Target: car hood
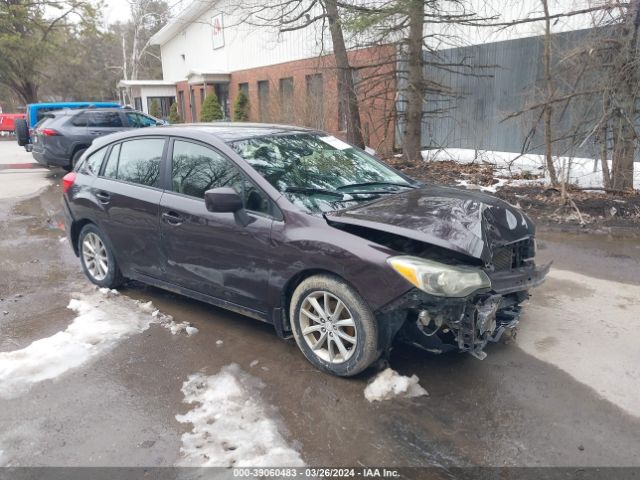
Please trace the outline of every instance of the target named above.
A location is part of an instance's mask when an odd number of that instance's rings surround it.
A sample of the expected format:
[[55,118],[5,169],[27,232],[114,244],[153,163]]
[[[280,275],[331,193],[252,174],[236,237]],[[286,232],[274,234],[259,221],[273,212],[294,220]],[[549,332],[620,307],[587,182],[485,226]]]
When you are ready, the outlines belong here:
[[535,233],[535,227],[532,221],[517,208],[493,196],[474,191],[431,185],[425,186],[400,193],[386,196],[371,202],[342,210],[325,213],[325,218],[330,222],[364,227],[391,233],[465,254],[482,260],[486,263],[491,262],[494,248],[528,238]]

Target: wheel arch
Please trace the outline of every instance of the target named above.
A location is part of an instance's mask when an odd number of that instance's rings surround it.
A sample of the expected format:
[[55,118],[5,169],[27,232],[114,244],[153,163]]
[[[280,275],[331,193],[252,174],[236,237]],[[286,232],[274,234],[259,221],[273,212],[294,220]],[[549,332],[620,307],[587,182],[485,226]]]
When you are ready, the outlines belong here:
[[89,219],[82,219],[73,222],[71,226],[70,233],[71,241],[73,250],[76,256],[79,256],[79,244],[78,246],[79,235],[83,227],[89,224],[94,224],[97,228],[97,224]]
[[283,337],[290,337],[292,333],[290,314],[290,302],[296,288],[306,279],[316,275],[326,275],[334,277],[344,282],[359,293],[358,288],[351,282],[342,275],[328,269],[322,268],[309,268],[300,271],[289,278],[281,290],[279,305],[275,309],[275,314],[273,319],[276,332]]

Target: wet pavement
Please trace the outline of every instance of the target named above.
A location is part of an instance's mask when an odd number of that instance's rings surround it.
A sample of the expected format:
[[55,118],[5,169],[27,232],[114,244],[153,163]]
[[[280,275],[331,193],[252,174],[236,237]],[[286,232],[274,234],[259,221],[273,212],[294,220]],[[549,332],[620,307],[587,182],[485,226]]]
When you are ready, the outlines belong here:
[[[121,295],[149,301],[178,322],[190,322],[200,330],[195,336],[173,335],[157,324],[118,343],[113,349],[54,379],[35,383],[27,393],[13,398],[0,398],[0,465],[172,466],[180,460],[181,435],[190,429],[174,417],[189,410],[180,389],[189,375],[200,371],[212,376],[229,363],[237,363],[244,371],[264,382],[263,399],[278,409],[289,442],[309,465],[354,466],[377,465],[400,466],[431,465],[456,466],[640,466],[640,419],[608,390],[574,372],[575,360],[549,354],[562,346],[588,364],[615,352],[616,344],[597,352],[581,348],[571,328],[580,328],[581,319],[592,336],[600,335],[600,317],[612,318],[640,311],[639,297],[612,301],[615,291],[640,285],[640,241],[636,238],[591,237],[542,232],[539,236],[540,260],[554,260],[554,267],[570,276],[552,278],[531,300],[517,341],[488,346],[488,357],[482,362],[468,355],[434,356],[399,344],[392,352],[390,366],[404,375],[416,374],[431,396],[369,404],[362,392],[375,373],[371,370],[351,379],[335,378],[317,371],[305,361],[293,340],[281,341],[269,325],[161,290],[132,283],[121,290]],[[66,307],[74,292],[93,292],[59,227],[61,220],[59,180],[63,172],[54,170],[39,173],[50,186],[29,198],[0,199],[0,352],[12,352],[64,330],[76,315]],[[572,316],[554,303],[581,290],[586,306],[563,332],[564,316]],[[636,394],[640,380],[631,364],[610,372],[631,395]],[[585,277],[601,280],[610,291],[606,297],[585,287]],[[547,332],[557,310],[559,327]]]

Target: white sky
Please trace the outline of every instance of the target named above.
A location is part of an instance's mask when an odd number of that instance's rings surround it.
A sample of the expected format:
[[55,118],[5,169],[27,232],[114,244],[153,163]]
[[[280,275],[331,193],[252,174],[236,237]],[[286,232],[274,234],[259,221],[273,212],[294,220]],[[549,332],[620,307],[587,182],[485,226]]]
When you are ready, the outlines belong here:
[[123,22],[130,18],[130,3],[126,0],[104,0],[104,17],[105,23],[114,23],[118,21]]

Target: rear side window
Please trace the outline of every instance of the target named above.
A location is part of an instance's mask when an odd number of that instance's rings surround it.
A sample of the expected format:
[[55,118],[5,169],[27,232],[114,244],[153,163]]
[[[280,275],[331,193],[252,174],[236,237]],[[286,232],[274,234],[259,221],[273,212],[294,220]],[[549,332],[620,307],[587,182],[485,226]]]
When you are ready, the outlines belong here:
[[100,127],[108,127],[112,128],[123,127],[122,118],[118,112],[100,111],[84,111],[74,116],[72,123],[75,126]]
[[127,141],[115,146],[112,150],[103,175],[106,177],[146,186],[156,187],[159,185],[160,173],[160,169],[165,140],[156,138],[148,138]]
[[106,154],[107,148],[105,147],[93,153],[84,161],[79,169],[81,173],[98,175],[99,171]]
[[202,199],[207,190],[220,187],[233,187],[241,197],[246,209],[256,212],[270,214],[270,203],[266,195],[245,178],[233,163],[212,149],[193,143],[175,140],[173,150],[172,173],[172,187],[173,191],[186,195]]

